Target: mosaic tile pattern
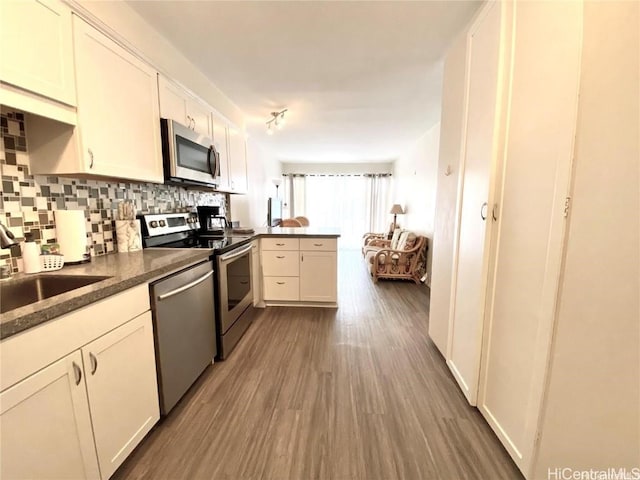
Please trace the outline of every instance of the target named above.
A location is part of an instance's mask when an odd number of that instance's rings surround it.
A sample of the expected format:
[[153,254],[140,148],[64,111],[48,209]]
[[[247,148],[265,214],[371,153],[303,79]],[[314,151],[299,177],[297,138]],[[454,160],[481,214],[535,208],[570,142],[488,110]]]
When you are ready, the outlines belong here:
[[[0,115],[0,171],[2,182],[0,194],[0,220],[16,237],[19,241],[23,241],[26,233],[31,233],[38,244],[57,242],[53,211],[84,209],[87,222],[87,234],[92,256],[117,252],[117,247],[114,223],[119,201],[128,200],[135,202],[138,213],[159,213],[181,211],[191,211],[196,205],[220,205],[223,212],[228,212],[228,194],[190,190],[176,186],[138,183],[110,182],[50,176],[30,175],[27,142],[27,126],[24,114],[1,107]],[[10,249],[0,249],[0,265],[10,264],[14,273],[23,270],[20,246],[15,246]]]

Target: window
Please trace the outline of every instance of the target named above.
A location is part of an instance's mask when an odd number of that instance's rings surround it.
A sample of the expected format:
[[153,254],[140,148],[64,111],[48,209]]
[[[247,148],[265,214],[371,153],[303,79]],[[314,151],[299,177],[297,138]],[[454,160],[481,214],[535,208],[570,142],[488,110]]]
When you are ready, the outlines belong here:
[[390,181],[390,174],[342,175],[286,175],[289,191],[289,204],[291,216],[306,216],[313,227],[338,227],[341,233],[340,243],[342,248],[360,248],[362,240],[362,235],[367,232],[385,232],[388,228],[387,208],[389,203]]

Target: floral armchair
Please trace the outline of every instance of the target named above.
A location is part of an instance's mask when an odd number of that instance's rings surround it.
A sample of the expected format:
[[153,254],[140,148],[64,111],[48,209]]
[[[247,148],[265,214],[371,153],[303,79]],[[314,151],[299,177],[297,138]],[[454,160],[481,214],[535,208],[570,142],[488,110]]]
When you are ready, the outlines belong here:
[[426,237],[417,235],[409,231],[401,231],[397,229],[390,240],[385,239],[385,235],[377,235],[373,234],[365,235],[365,244],[362,250],[375,283],[379,278],[413,280],[417,285],[426,270],[426,257],[427,241]]

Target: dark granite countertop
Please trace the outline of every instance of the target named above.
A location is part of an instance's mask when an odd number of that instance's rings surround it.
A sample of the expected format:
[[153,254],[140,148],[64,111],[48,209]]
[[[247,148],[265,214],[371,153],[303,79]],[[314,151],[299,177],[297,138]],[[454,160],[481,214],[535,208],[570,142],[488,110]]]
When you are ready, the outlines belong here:
[[[190,265],[208,259],[213,251],[206,249],[147,249],[139,252],[110,254],[93,258],[91,263],[64,267],[60,270],[36,275],[76,275],[107,276],[111,278],[15,309],[0,315],[0,339],[4,339],[40,324],[137,285],[173,272]],[[0,280],[0,290],[10,282],[17,282],[35,275],[19,274],[8,280]]]
[[261,227],[255,229],[254,237],[276,237],[285,236],[297,238],[311,237],[322,238],[335,238],[340,237],[340,231],[338,228],[326,227]]
[[[38,275],[72,275],[107,276],[111,278],[40,301],[0,314],[0,339],[4,339],[55,318],[127,289],[181,269],[192,264],[205,260],[211,256],[212,250],[207,248],[177,249],[151,248],[139,252],[111,254],[92,258],[92,262],[80,265],[66,266],[57,271],[37,274]],[[260,237],[276,237],[287,236],[297,238],[311,237],[336,238],[340,236],[339,230],[335,228],[303,227],[292,228],[280,227],[264,227],[255,229],[255,234],[236,239],[236,243],[220,250],[221,253]],[[35,275],[19,274],[8,280],[0,280],[0,289],[11,282],[17,282]]]

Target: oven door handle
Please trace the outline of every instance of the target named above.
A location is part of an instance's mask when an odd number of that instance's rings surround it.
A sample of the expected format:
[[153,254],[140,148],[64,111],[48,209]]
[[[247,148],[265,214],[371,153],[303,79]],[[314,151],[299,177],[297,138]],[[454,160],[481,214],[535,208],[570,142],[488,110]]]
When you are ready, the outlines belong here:
[[157,296],[158,301],[161,301],[171,297],[187,290],[194,287],[199,284],[203,282],[208,278],[212,276],[214,272],[212,270],[198,279],[174,290],[164,294]]
[[220,262],[223,263],[227,263],[239,257],[244,255],[252,250],[252,246],[250,243],[248,246],[238,250],[238,251],[235,250],[219,257]]

